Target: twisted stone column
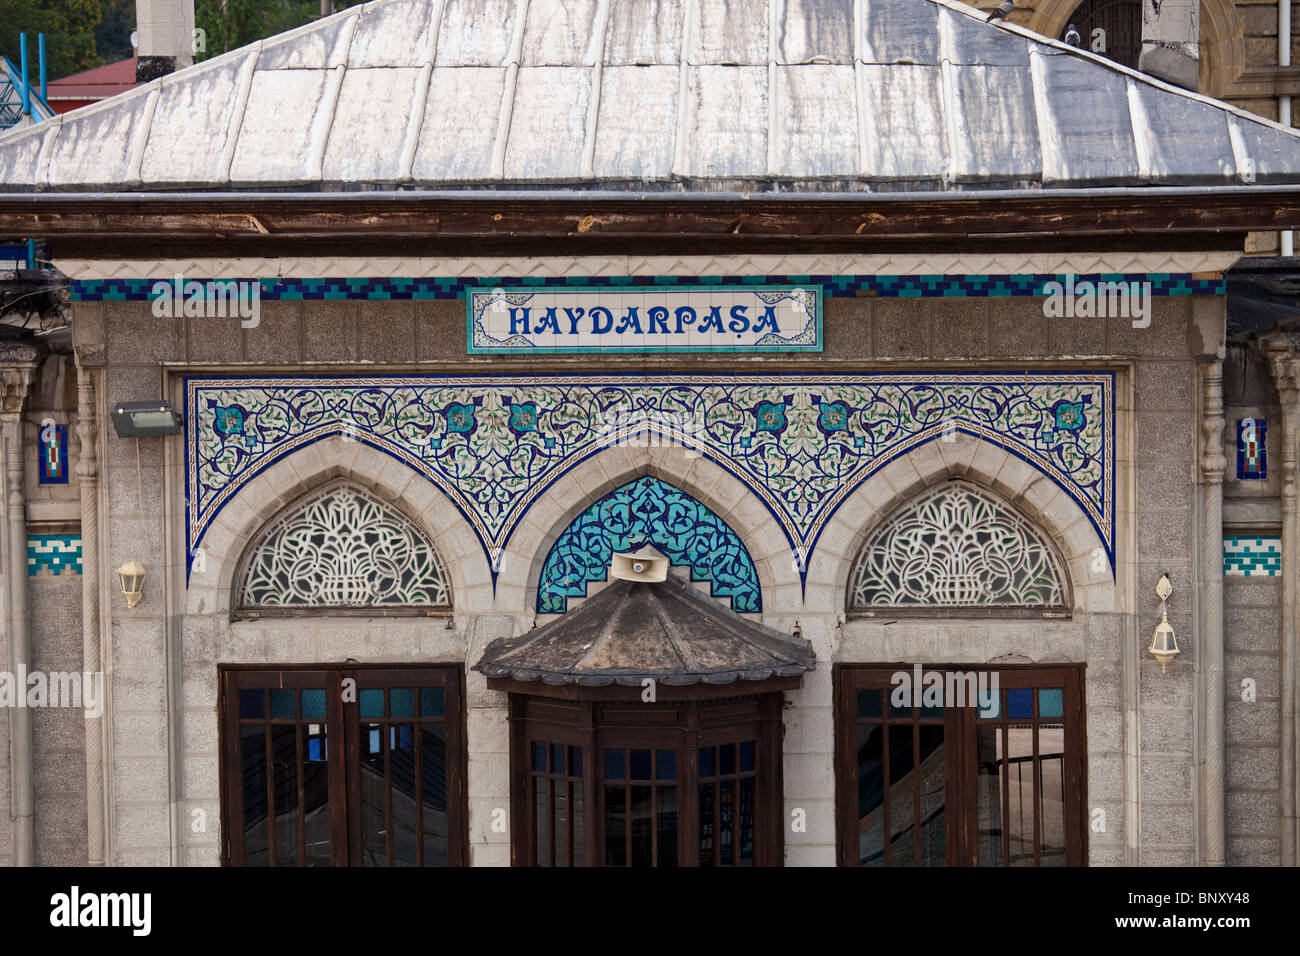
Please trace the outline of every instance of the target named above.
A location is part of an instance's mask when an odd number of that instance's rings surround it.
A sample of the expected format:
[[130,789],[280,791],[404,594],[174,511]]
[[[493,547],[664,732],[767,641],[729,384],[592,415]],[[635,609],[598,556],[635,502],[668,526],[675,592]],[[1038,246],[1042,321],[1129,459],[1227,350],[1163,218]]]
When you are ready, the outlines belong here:
[[1201,463],[1203,497],[1203,520],[1201,616],[1205,742],[1203,782],[1203,801],[1205,825],[1204,863],[1211,866],[1223,866],[1225,862],[1225,738],[1224,607],[1223,580],[1223,530],[1222,526],[1223,482],[1227,462],[1223,450],[1224,411],[1223,404],[1223,367],[1221,359],[1201,363],[1203,397],[1201,427],[1205,438]]
[[[82,563],[83,668],[88,673],[103,673],[100,636],[98,542],[98,490],[96,436],[96,402],[94,382],[90,370],[78,366],[78,410],[76,427],[79,443],[77,470],[80,488]],[[103,766],[103,709],[101,705],[101,716],[85,720],[85,769],[87,804],[87,849],[89,866],[103,866],[105,861],[104,781]],[[107,685],[101,682],[101,704],[107,696]]]

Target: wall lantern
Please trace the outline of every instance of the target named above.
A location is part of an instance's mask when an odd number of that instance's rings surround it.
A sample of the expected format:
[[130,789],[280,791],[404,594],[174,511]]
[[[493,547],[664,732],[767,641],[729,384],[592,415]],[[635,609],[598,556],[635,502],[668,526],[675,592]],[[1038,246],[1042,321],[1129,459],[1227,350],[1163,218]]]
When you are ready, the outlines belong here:
[[1167,620],[1167,600],[1173,590],[1167,574],[1162,575],[1155,589],[1161,600],[1161,620],[1155,629],[1149,651],[1162,665],[1162,674],[1167,670],[1167,664],[1179,653],[1174,630]]
[[141,601],[143,584],[147,570],[134,559],[116,569],[122,590],[126,598],[128,607],[134,607]]
[[182,415],[173,410],[169,402],[158,400],[120,403],[115,406],[111,415],[118,437],[149,437],[179,434],[182,430]]

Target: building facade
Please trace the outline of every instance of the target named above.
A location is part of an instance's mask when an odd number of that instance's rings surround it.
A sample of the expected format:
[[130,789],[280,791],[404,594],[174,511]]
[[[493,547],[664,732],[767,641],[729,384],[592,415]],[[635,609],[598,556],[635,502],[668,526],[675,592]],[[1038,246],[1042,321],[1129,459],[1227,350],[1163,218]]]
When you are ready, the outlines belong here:
[[[1295,435],[1300,361],[1285,330],[1228,324],[1228,278],[1250,234],[1300,222],[1300,140],[1282,127],[948,2],[610,4],[377,0],[0,141],[0,232],[42,238],[67,281],[66,326],[10,336],[4,347],[6,645],[15,700],[0,710],[8,816],[0,815],[0,850],[20,864],[1294,865],[1296,860]],[[673,593],[622,605],[615,558],[651,547],[668,560]],[[81,676],[82,706],[42,706],[26,674]],[[974,702],[893,696],[900,677],[984,691]],[[1148,650],[1163,614],[1180,652],[1162,662]],[[568,678],[538,646],[583,650]],[[181,416],[130,416],[129,402],[166,404]],[[133,561],[146,573],[128,596],[118,572]]]

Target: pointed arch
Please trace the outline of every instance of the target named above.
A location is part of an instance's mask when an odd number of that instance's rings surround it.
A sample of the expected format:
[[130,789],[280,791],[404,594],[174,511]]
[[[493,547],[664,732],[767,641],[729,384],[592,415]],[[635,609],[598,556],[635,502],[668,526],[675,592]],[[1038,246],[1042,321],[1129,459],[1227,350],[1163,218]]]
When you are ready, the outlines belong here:
[[342,479],[317,489],[287,506],[254,535],[239,562],[232,604],[237,612],[278,612],[314,609],[392,609],[451,610],[451,590],[447,571],[433,544],[415,522],[393,506],[366,492],[356,483]]
[[673,565],[690,567],[692,581],[709,583],[712,597],[726,601],[737,613],[759,613],[762,609],[761,590],[755,564],[739,535],[709,507],[682,490],[653,475],[642,475],[604,495],[575,517],[552,545],[542,566],[537,589],[536,609],[538,613],[565,613],[569,599],[585,597],[589,583],[606,581],[612,554],[634,551],[649,543],[668,556]]
[[991,612],[1026,611],[1066,614],[1072,605],[1065,563],[1052,541],[1013,507],[973,483],[952,480],[919,494],[884,519],[867,537],[853,566],[848,589],[849,611],[917,609],[986,609]]

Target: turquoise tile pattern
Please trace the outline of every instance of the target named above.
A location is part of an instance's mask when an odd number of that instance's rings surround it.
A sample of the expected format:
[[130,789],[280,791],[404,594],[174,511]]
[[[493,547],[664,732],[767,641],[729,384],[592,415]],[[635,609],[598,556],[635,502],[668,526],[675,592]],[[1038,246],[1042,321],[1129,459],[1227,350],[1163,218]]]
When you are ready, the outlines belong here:
[[1114,566],[1114,373],[1105,372],[1009,372],[924,373],[661,375],[646,374],[301,376],[192,377],[185,380],[187,551],[193,556],[211,522],[246,483],[294,450],[333,436],[349,436],[402,461],[444,492],[475,531],[491,566],[530,507],[559,478],[603,448],[646,441],[684,446],[730,472],[759,499],[782,529],[803,576],[827,521],[856,488],[891,461],[926,443],[964,432],[990,442],[1041,471],[1073,499],[1088,517]]
[[1275,535],[1257,536],[1243,536],[1237,535],[1224,537],[1224,576],[1277,576],[1281,570],[1281,537]]
[[[236,282],[260,282],[262,301],[398,300],[464,299],[466,289],[497,288],[550,288],[652,285],[692,288],[726,285],[819,285],[826,298],[868,296],[898,298],[1043,296],[1046,283],[1066,283],[1067,274],[911,275],[807,275],[779,274],[743,276],[536,276],[514,277],[321,277],[301,278],[287,277],[231,279]],[[1074,282],[1150,282],[1152,296],[1225,295],[1225,281],[1220,277],[1188,273],[1075,274]],[[156,283],[171,283],[173,276],[154,278],[117,278],[72,280],[70,290],[72,302],[152,301]]]
[[28,576],[33,577],[43,573],[58,575],[67,572],[79,576],[82,572],[82,544],[80,534],[36,534],[27,536]]

